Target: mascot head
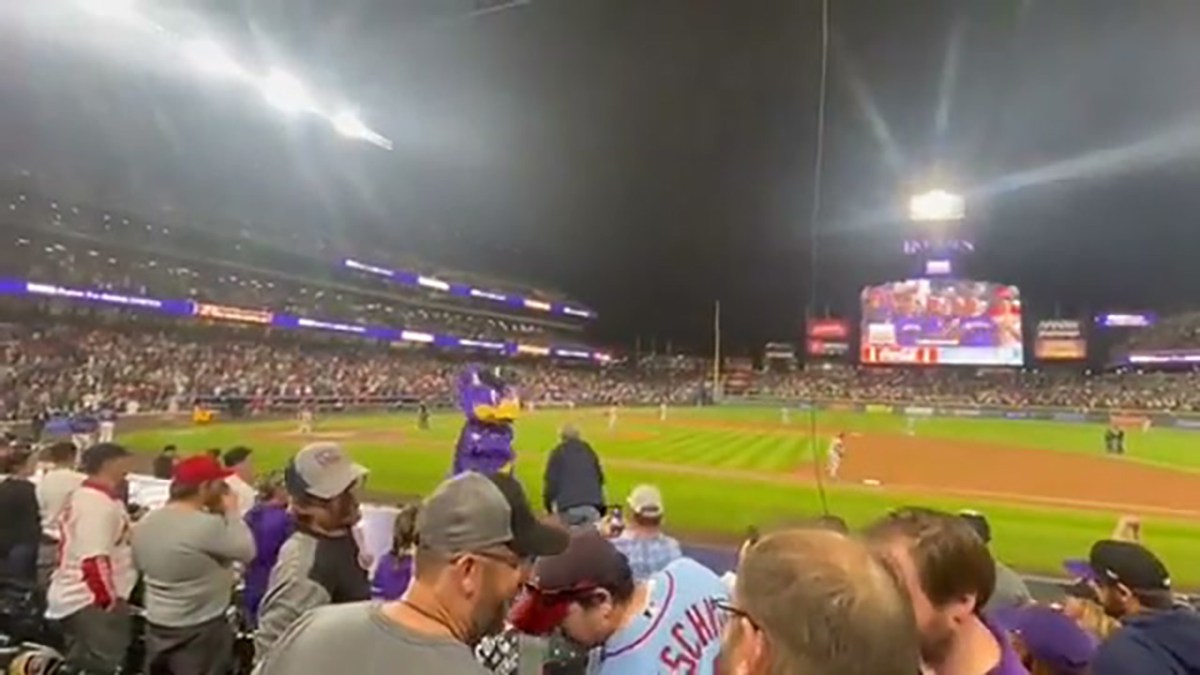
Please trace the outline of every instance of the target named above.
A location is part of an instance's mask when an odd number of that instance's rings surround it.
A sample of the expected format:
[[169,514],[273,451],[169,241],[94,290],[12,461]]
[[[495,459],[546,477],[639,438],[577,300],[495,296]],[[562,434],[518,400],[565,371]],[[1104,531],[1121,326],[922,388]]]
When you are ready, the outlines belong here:
[[516,373],[510,369],[497,366],[484,367],[477,365],[471,365],[465,369],[460,376],[459,383],[460,389],[483,387],[501,394],[508,392],[516,382]]
[[[462,371],[458,379],[458,403],[468,418],[485,422],[496,422],[500,419],[511,420],[515,413],[510,408],[520,406],[515,389],[511,387],[511,374],[496,368],[484,368],[478,365],[472,365]],[[503,412],[498,409],[504,407]]]

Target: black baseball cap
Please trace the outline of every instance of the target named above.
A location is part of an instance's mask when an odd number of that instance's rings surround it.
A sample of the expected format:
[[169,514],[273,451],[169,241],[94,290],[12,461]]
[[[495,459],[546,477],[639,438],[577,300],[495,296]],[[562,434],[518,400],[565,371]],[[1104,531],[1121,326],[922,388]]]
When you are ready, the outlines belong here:
[[539,559],[525,593],[512,608],[509,615],[510,622],[525,634],[544,635],[556,628],[566,616],[571,605],[598,590],[633,583],[633,576],[628,560],[611,542],[596,530],[590,528],[574,532],[566,549],[560,554]]
[[961,510],[958,514],[976,533],[985,544],[990,544],[992,535],[989,522],[984,514],[973,510]]
[[252,454],[252,450],[244,446],[237,446],[225,452],[223,456],[222,461],[225,467],[230,468],[236,467],[246,461]]
[[1072,576],[1103,584],[1120,584],[1133,591],[1168,591],[1172,588],[1168,570],[1158,557],[1138,543],[1116,540],[1100,540],[1093,545],[1087,560],[1069,560],[1064,562],[1064,567]]
[[80,463],[84,474],[93,475],[101,471],[105,465],[112,461],[131,456],[130,452],[122,446],[114,443],[100,443],[90,447],[83,452]]
[[593,528],[588,528],[575,533],[565,551],[557,555],[540,559],[535,567],[531,585],[542,593],[557,594],[568,592],[583,592],[618,585],[633,578],[628,560],[609,539]]

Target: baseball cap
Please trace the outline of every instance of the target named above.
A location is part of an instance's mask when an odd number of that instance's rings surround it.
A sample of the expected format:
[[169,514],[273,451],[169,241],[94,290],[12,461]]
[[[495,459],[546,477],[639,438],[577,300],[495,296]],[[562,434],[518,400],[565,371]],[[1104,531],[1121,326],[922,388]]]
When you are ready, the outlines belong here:
[[991,533],[990,524],[985,515],[977,511],[971,510],[961,510],[958,514],[976,533],[985,544],[990,544],[991,538]]
[[244,446],[237,446],[225,452],[222,459],[224,466],[232,468],[241,464],[247,460],[252,454],[252,450]]
[[532,509],[522,487],[510,474],[486,475],[474,472],[466,472],[445,481],[423,502],[416,521],[416,533],[420,547],[452,555],[473,552],[497,545],[507,545],[522,558],[555,555],[567,548],[568,536],[565,530],[539,521]]
[[363,466],[351,461],[339,445],[327,442],[319,442],[305,446],[290,460],[285,470],[285,482],[289,493],[294,496],[307,495],[321,499],[332,499],[340,495],[363,479],[370,472]]
[[129,456],[132,454],[122,446],[114,443],[100,443],[90,447],[83,452],[80,462],[81,468],[85,474],[92,475],[102,470],[105,465],[112,461]]
[[176,464],[172,473],[172,482],[185,485],[198,485],[209,482],[223,480],[234,473],[230,470],[225,468],[217,460],[207,455],[196,455],[184,459]]
[[512,608],[508,620],[521,631],[531,635],[543,635],[557,627],[565,617],[572,602],[597,589],[613,587],[632,582],[633,576],[628,560],[607,538],[594,529],[576,531],[571,536],[569,546],[560,554],[540,559],[536,563],[531,581],[524,594]]
[[1030,655],[1053,669],[1056,674],[1069,675],[1085,672],[1095,655],[1098,645],[1096,640],[1076,624],[1074,620],[1051,608],[1037,605],[1026,606],[1001,610],[990,616],[999,625],[1020,638]]
[[637,514],[650,517],[661,516],[664,512],[664,506],[661,493],[656,486],[648,484],[642,484],[635,487],[629,495],[627,502],[631,510]]
[[1073,577],[1103,583],[1117,583],[1125,586],[1132,591],[1169,591],[1171,587],[1170,575],[1164,564],[1156,556],[1143,546],[1133,542],[1114,540],[1101,540],[1092,545],[1088,560],[1066,560],[1063,566]]

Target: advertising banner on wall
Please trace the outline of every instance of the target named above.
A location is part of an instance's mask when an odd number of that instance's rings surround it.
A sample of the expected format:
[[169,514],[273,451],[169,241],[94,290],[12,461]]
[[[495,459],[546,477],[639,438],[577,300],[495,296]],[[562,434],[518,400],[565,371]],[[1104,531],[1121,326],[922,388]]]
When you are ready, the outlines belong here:
[[844,358],[850,351],[849,337],[850,333],[849,322],[839,319],[809,319],[807,323],[806,340],[808,356],[823,358]]
[[1034,344],[1035,358],[1042,361],[1062,361],[1085,360],[1087,356],[1087,343],[1083,333],[1082,321],[1067,319],[1041,320],[1037,326]]

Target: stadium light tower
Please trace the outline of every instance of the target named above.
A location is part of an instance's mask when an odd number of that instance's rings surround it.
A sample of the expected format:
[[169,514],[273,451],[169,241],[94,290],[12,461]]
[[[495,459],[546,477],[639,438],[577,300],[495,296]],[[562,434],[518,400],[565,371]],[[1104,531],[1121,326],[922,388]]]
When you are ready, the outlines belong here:
[[962,195],[941,189],[935,189],[912,196],[909,203],[909,219],[915,222],[939,222],[962,221],[965,216],[965,201]]

